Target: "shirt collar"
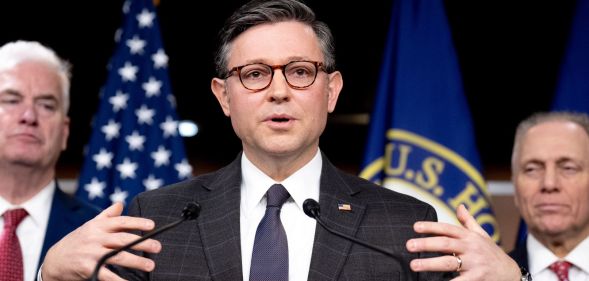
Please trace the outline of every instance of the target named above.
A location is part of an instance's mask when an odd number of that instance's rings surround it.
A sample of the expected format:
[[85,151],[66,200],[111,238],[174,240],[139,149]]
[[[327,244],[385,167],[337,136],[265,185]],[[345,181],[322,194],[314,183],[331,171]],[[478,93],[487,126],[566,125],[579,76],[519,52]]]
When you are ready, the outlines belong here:
[[571,251],[564,259],[567,260],[586,273],[589,274],[589,259],[587,258],[587,254],[589,251],[589,235]]
[[[541,243],[531,234],[529,234],[527,240],[527,247],[530,270],[531,275],[537,274],[548,268],[553,263],[560,259]],[[589,274],[589,259],[587,259],[586,253],[589,252],[589,237],[586,237],[583,241],[576,246],[564,259],[585,272]]]
[[19,205],[13,205],[4,199],[5,198],[0,197],[0,214],[4,214],[7,210],[12,209],[19,208],[23,208],[27,211],[28,215],[37,226],[43,223],[48,221],[51,204],[52,200],[55,190],[56,186],[55,181],[52,180],[48,185],[43,188],[40,192],[27,201]]
[[[319,187],[322,164],[322,160],[320,150],[318,150],[315,156],[304,166],[286,179],[280,183],[285,187],[298,207],[302,209],[304,200],[311,198],[318,201],[319,197]],[[249,160],[245,154],[242,154],[241,162],[243,182],[242,183],[242,195],[244,199],[245,206],[242,207],[244,211],[249,212],[258,204],[262,201],[269,187],[277,183],[271,178],[265,174],[260,170]]]
[[527,238],[527,246],[529,265],[529,270],[532,275],[535,275],[546,269],[553,263],[560,259],[555,255],[547,248],[542,244],[530,233]]
[[282,182],[282,183],[288,191],[297,206],[302,210],[304,201],[309,198],[319,201],[319,193],[320,179],[322,167],[322,158],[319,149],[313,159],[304,166]]

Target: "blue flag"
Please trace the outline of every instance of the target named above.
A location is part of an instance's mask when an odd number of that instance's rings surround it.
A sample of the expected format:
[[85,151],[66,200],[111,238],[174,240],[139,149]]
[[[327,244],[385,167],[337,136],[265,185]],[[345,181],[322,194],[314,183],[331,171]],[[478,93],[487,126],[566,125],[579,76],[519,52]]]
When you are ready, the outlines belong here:
[[394,190],[412,195],[433,205],[436,209],[440,221],[458,224],[454,211],[460,204],[464,204],[477,221],[498,243],[500,238],[497,222],[493,214],[485,182],[480,172],[480,163],[473,133],[473,128],[467,103],[463,90],[459,67],[442,0],[399,0],[394,3],[374,109],[371,118],[369,133],[363,166],[360,176]]
[[151,0],[134,0],[125,2],[123,8],[123,27],[116,32],[117,47],[109,63],[109,73],[106,83],[101,92],[101,99],[98,111],[93,121],[93,130],[78,184],[76,196],[105,209],[114,202],[129,202],[138,193],[150,190],[188,178],[192,175],[192,169],[186,158],[183,142],[178,133],[178,117],[175,110],[175,101],[172,94],[167,69],[168,58],[164,51],[154,7]]
[[560,77],[557,85],[555,98],[552,107],[553,110],[564,110],[582,112],[589,114],[589,0],[579,0],[576,4],[576,8],[569,39],[562,62],[560,72]]

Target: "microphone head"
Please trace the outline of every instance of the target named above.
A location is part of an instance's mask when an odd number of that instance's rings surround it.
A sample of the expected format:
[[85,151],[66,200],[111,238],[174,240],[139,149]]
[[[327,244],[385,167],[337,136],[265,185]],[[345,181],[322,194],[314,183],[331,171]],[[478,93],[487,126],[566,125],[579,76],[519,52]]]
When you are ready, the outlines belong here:
[[195,202],[189,202],[185,207],[182,212],[182,217],[186,219],[187,220],[193,220],[197,218],[199,216],[201,208],[199,204]]
[[318,218],[320,215],[320,206],[318,202],[313,199],[308,199],[304,200],[303,207],[304,213],[308,216],[312,218]]

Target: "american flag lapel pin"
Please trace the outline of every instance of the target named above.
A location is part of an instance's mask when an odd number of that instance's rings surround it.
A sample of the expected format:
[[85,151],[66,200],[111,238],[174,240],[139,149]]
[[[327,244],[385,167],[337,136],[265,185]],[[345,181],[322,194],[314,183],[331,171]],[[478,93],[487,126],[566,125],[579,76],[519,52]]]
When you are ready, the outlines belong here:
[[341,211],[349,212],[352,211],[351,205],[346,203],[338,203],[338,210]]

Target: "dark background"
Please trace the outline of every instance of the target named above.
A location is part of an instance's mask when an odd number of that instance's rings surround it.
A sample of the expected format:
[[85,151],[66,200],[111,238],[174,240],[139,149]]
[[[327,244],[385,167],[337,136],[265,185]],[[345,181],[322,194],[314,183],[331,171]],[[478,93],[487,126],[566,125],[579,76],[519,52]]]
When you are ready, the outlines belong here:
[[[549,108],[555,87],[561,58],[563,54],[574,8],[574,0],[549,2],[533,1],[444,1],[460,64],[466,93],[473,117],[477,142],[486,176],[491,179],[507,179],[513,134],[517,122],[531,113]],[[106,78],[106,65],[114,49],[113,35],[120,24],[122,0],[112,1],[14,1],[2,4],[0,43],[18,39],[37,40],[51,47],[73,64],[73,73],[70,114],[72,118],[71,135],[68,149],[60,158],[60,174],[75,177],[83,158],[83,148],[89,139],[90,121],[97,108],[99,90]],[[196,173],[209,171],[231,161],[240,149],[240,143],[233,133],[229,121],[222,113],[210,90],[210,80],[214,74],[213,58],[217,32],[230,13],[245,1],[184,1],[162,0],[157,9],[165,47],[170,59],[169,65],[172,87],[177,100],[179,117],[192,120],[200,125],[199,135],[184,141]],[[333,1],[307,0],[308,4],[316,11],[318,17],[331,27],[336,39],[337,64],[344,77],[344,87],[335,112],[331,117],[321,141],[321,147],[335,164],[353,173],[357,173],[362,160],[368,125],[345,121],[348,117],[370,113],[378,79],[382,53],[390,16],[392,1]]]

